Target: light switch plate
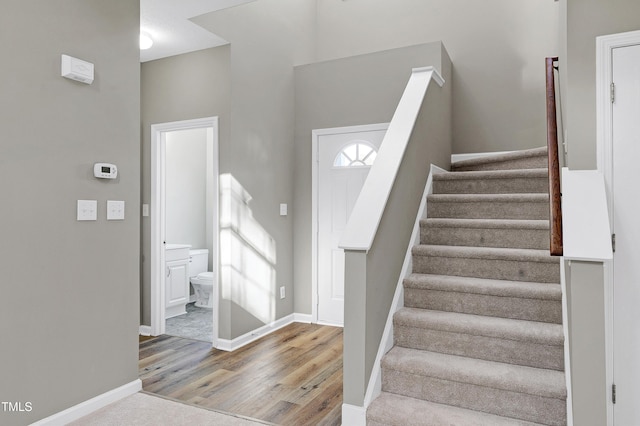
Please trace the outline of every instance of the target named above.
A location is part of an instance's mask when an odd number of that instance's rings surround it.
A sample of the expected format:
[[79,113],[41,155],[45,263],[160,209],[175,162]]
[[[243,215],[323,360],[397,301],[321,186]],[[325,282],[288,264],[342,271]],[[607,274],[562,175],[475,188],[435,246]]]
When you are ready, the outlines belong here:
[[125,216],[125,201],[121,201],[107,200],[107,220],[124,220]]
[[283,203],[281,203],[280,206],[280,215],[283,216],[287,216],[288,212],[287,204]]
[[77,200],[77,221],[93,221],[97,220],[97,200]]

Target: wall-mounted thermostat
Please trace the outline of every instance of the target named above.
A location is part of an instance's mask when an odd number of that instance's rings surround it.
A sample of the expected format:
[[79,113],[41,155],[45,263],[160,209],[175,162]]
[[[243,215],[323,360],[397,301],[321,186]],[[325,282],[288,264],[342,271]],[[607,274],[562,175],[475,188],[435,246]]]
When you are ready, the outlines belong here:
[[81,82],[87,84],[92,84],[94,77],[94,64],[86,61],[63,54],[61,58],[61,75],[66,78]]
[[114,164],[104,163],[94,163],[94,175],[96,178],[111,179],[115,179],[117,176],[117,168]]

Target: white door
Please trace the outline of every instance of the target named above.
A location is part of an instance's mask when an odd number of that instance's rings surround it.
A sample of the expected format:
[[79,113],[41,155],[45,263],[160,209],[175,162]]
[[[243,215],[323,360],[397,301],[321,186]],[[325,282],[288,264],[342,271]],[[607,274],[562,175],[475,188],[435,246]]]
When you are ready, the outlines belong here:
[[317,262],[318,268],[318,322],[338,325],[342,325],[344,320],[344,252],[338,246],[343,231],[385,134],[386,130],[370,131],[320,135],[317,142],[318,174],[318,212]]
[[637,164],[640,159],[640,45],[613,49],[612,67],[615,86],[615,101],[612,106],[613,150],[613,177],[612,181],[613,193],[613,227],[616,237],[616,244],[613,263],[614,335],[614,354],[613,358],[614,380],[616,387],[616,402],[614,406],[614,423],[621,426],[630,425],[640,425],[640,264],[640,193],[638,187],[640,183],[640,169]]

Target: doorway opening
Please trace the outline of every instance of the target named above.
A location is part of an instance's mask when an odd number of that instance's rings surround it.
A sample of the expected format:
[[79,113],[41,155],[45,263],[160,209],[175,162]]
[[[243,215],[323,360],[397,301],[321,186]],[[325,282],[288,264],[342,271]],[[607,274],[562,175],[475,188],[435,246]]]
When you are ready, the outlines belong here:
[[[219,254],[219,174],[218,117],[196,119],[151,125],[151,305],[151,334],[156,336],[182,327],[189,328],[187,322],[207,324],[206,335],[203,339],[211,342],[214,348],[218,343]],[[201,269],[206,270],[209,284],[190,277]]]

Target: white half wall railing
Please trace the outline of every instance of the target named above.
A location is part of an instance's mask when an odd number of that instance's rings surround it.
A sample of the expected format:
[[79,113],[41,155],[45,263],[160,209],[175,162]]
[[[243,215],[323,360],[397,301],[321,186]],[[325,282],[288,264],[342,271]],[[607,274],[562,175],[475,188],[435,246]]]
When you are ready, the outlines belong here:
[[[613,259],[612,239],[604,174],[597,170],[570,170],[564,166],[561,171],[562,201],[563,254],[561,264],[561,281],[563,297],[563,325],[565,337],[565,375],[567,387],[567,425],[573,425],[574,390],[572,386],[573,370],[571,348],[576,344],[570,332],[571,322],[580,323],[584,318],[569,314],[570,297],[576,298],[582,290],[580,284],[568,291],[569,284],[565,270],[565,260],[569,266],[572,261],[589,262],[605,265],[604,294],[604,308],[605,342],[607,357],[613,345],[612,334],[613,312],[612,308],[613,292],[611,278],[607,279],[612,272],[606,265]],[[612,363],[608,358],[606,363],[607,375],[612,374]]]
[[604,177],[601,172],[594,170],[588,170],[572,171],[565,167],[562,171],[562,190],[563,232],[564,260],[571,260],[603,262],[612,259],[613,255],[611,241],[611,236]]
[[[376,367],[393,337],[388,319],[391,312],[401,305],[401,293],[397,285],[408,271],[407,247],[417,236],[414,226],[429,175],[429,164],[435,164],[444,168],[449,168],[451,151],[451,87],[445,87],[442,75],[433,66],[413,69],[382,142],[375,161],[371,168],[345,227],[339,245],[345,253],[344,387],[342,413],[342,423],[357,426],[366,425],[366,408],[379,391],[379,372]],[[441,64],[445,75],[450,76],[450,61]]]
[[384,137],[375,162],[372,166],[340,240],[339,247],[346,250],[361,250],[368,251],[371,247],[393,186],[406,148],[408,144],[425,95],[431,81],[442,87],[445,81],[434,67],[413,68],[411,76]]

